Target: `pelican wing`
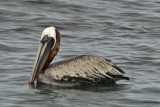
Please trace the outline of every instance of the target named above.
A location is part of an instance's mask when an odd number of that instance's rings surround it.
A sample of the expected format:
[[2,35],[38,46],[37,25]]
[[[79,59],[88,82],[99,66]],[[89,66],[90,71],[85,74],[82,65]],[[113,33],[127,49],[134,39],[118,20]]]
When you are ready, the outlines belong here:
[[46,77],[47,76],[50,76],[55,79],[53,80],[60,81],[68,82],[81,83],[90,83],[105,82],[113,82],[117,80],[124,79],[129,79],[128,77],[124,77],[124,71],[123,71],[111,62],[110,60],[104,59],[102,57],[89,55],[83,55],[81,56],[75,57],[67,60],[61,61],[57,63],[52,64],[45,72]]

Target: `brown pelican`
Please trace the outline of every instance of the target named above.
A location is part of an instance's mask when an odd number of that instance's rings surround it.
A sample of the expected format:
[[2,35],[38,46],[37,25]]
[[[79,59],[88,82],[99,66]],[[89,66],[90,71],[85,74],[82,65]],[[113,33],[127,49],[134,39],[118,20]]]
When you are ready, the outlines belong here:
[[54,27],[49,27],[45,29],[44,29],[42,33],[39,47],[35,61],[33,68],[31,77],[29,83],[34,85],[34,81],[37,80],[37,82],[61,86],[74,86],[84,84],[88,84],[104,82],[114,82],[118,80],[124,79],[129,80],[129,77],[124,77],[125,72],[123,71],[110,61],[99,56],[89,55],[83,55],[79,56],[52,64],[50,65],[51,62],[58,52],[59,51],[60,41],[60,34],[58,30]]

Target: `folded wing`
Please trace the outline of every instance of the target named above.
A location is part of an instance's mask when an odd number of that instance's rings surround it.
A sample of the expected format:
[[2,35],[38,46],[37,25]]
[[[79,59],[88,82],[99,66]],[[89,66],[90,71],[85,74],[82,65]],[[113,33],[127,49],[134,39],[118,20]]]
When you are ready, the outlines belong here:
[[[66,82],[79,83],[77,84],[85,83],[89,83],[106,82],[114,82],[118,80],[124,79],[129,80],[129,78],[124,76],[125,72],[123,71],[110,61],[111,60],[103,59],[102,57],[89,55],[84,55],[76,57],[66,60],[56,63],[52,64],[51,67],[50,67],[45,71],[45,75],[51,76],[51,78],[53,78],[57,81]],[[53,72],[50,72],[51,71]]]

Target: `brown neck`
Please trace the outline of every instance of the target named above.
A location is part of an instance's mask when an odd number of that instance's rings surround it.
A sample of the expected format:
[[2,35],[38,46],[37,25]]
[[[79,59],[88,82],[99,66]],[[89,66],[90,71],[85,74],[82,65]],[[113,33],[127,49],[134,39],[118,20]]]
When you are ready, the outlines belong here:
[[59,50],[60,44],[60,34],[58,30],[56,28],[56,43],[54,47],[51,51],[48,58],[45,63],[42,69],[42,72],[44,72],[49,66],[51,62],[57,54]]

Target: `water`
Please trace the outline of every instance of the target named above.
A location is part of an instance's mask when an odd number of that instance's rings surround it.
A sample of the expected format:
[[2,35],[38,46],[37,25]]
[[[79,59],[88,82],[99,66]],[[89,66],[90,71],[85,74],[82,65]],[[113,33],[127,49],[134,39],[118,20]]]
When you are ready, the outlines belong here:
[[[47,107],[51,106],[58,107],[123,107],[159,107],[160,103],[160,94],[159,96],[160,88],[160,66],[159,68],[160,60],[160,13],[160,0],[154,0],[89,0],[82,1],[70,0],[5,0],[1,0],[0,3],[0,106],[3,107]],[[60,51],[53,62],[56,62],[74,56],[85,54],[92,54],[102,56],[111,60],[124,70],[131,79],[130,81],[120,81],[115,84],[88,86],[68,88],[62,88],[46,85],[39,85],[36,87],[30,87],[28,83],[39,43],[40,36],[43,29],[49,26],[56,26],[62,34]]]

